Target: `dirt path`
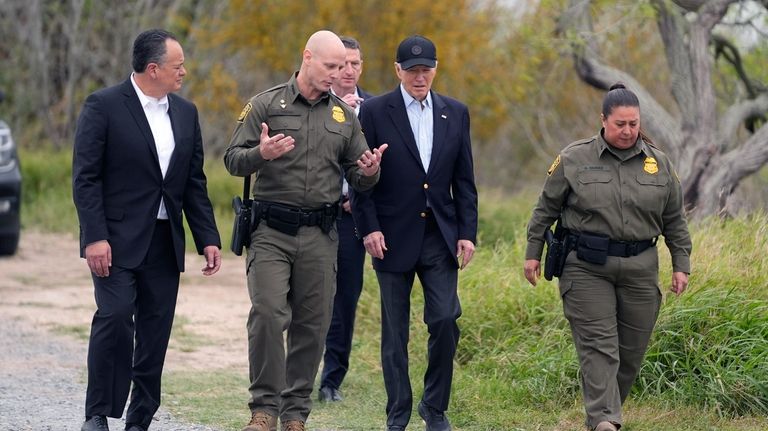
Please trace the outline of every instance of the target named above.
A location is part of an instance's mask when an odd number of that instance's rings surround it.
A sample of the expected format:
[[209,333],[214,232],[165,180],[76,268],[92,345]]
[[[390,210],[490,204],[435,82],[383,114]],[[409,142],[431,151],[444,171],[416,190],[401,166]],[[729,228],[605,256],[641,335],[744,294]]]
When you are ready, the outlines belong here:
[[[0,430],[78,430],[82,419],[87,334],[95,307],[90,276],[85,262],[78,257],[77,242],[72,236],[24,231],[17,256],[0,259]],[[203,264],[202,256],[187,255],[187,272],[182,275],[174,334],[183,333],[181,337],[173,337],[166,361],[166,370],[214,369],[223,368],[247,371],[245,325],[249,304],[245,286],[243,259],[225,251],[222,270],[213,277],[203,277],[199,271]],[[152,429],[157,431],[184,430],[205,430],[209,428],[174,422],[166,412],[160,412]],[[111,429],[123,429],[117,420]],[[194,340],[194,348],[188,348],[189,339]]]

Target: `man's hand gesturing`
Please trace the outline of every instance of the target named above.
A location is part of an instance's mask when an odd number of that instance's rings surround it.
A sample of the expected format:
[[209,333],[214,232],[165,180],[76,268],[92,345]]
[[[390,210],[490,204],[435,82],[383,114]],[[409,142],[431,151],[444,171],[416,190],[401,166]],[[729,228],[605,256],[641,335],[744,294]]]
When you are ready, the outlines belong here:
[[358,167],[360,167],[364,176],[373,176],[378,172],[383,153],[387,148],[389,144],[384,144],[379,147],[372,150],[374,151],[366,150],[357,162]]
[[285,135],[281,133],[271,137],[268,136],[269,129],[266,123],[261,124],[262,129],[259,148],[262,157],[266,160],[272,160],[281,156],[294,148],[295,141],[293,137]]

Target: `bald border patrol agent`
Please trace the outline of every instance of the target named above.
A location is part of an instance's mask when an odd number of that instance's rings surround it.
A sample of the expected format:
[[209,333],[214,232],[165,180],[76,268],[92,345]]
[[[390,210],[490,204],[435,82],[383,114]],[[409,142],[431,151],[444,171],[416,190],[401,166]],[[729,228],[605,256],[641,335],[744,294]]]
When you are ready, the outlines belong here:
[[636,95],[619,83],[613,86],[604,99],[601,118],[603,127],[597,136],[572,143],[562,150],[548,170],[546,181],[528,226],[525,277],[535,286],[541,270],[540,261],[544,245],[545,233],[557,218],[565,229],[566,258],[559,281],[564,313],[570,324],[580,364],[587,428],[598,431],[616,431],[622,425],[621,408],[639,371],[659,311],[661,299],[658,277],[657,237],[662,234],[672,257],[672,291],[678,295],[687,288],[692,245],[684,215],[681,185],[668,157],[640,133],[640,107]]
[[[310,37],[303,52],[300,70],[287,82],[254,96],[243,109],[224,159],[228,171],[235,176],[254,175],[254,224],[246,261],[248,289],[252,305],[247,324],[249,348],[251,421],[242,431],[274,431],[279,417],[283,431],[303,431],[312,403],[310,397],[322,354],[332,311],[336,279],[336,259],[338,240],[335,224],[341,192],[340,170],[352,188],[361,191],[371,188],[378,180],[381,157],[385,148],[369,151],[354,110],[328,91],[345,64],[346,49],[337,35],[328,31],[318,31]],[[287,330],[287,353],[282,333]]]

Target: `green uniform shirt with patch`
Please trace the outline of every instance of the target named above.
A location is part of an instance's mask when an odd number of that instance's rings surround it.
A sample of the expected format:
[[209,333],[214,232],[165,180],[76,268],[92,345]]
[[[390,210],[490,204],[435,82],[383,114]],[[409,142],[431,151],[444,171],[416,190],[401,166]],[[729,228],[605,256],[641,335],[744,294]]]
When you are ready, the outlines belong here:
[[[304,208],[318,208],[325,204],[338,201],[341,193],[341,177],[342,169],[350,186],[359,191],[370,189],[378,180],[379,174],[369,177],[364,176],[356,162],[368,148],[355,111],[335,96],[327,92],[318,100],[309,102],[299,93],[295,73],[288,82],[272,88],[251,98],[241,113],[229,146],[224,156],[225,165],[230,174],[238,176],[255,175],[253,197],[258,200],[271,201]],[[273,160],[267,161],[260,155],[261,122],[268,124],[270,136],[282,133],[295,139],[295,148]]]
[[634,147],[626,150],[615,149],[607,144],[600,134],[591,138],[575,142],[565,147],[550,168],[543,189],[528,225],[526,259],[540,260],[544,246],[544,233],[554,222],[562,211],[562,220],[564,227],[576,231],[603,234],[614,240],[631,241],[640,241],[663,235],[672,257],[673,271],[689,273],[692,245],[683,208],[682,187],[669,159],[662,151],[640,139]]

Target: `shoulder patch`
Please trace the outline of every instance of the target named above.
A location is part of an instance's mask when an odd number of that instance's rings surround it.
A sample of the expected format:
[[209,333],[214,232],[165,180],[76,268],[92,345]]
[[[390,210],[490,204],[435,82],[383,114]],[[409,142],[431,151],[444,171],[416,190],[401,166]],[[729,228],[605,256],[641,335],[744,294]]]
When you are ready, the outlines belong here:
[[558,153],[558,155],[551,165],[547,171],[547,175],[550,176],[556,169],[559,165],[561,161],[561,157]]
[[242,123],[252,109],[252,105],[249,101],[244,107],[239,116],[237,120],[240,123]]

